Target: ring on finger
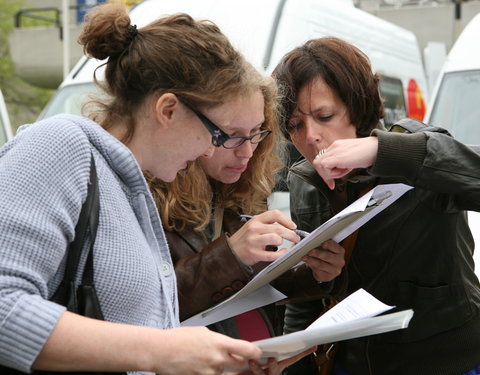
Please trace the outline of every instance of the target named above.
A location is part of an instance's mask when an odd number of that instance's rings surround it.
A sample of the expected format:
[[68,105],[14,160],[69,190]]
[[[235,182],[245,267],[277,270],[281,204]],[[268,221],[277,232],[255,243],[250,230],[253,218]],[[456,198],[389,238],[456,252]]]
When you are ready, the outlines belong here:
[[316,158],[318,158],[323,155],[326,154],[327,150],[328,149],[321,149],[316,156]]

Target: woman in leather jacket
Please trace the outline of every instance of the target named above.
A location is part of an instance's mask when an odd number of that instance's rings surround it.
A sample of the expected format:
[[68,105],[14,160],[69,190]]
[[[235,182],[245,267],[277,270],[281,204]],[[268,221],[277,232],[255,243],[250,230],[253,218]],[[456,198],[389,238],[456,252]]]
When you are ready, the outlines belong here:
[[[175,267],[179,292],[179,304],[181,321],[226,299],[239,290],[265,265],[281,256],[287,250],[267,251],[282,244],[285,239],[295,243],[301,240],[293,230],[297,226],[278,210],[267,211],[267,198],[271,193],[275,184],[275,175],[281,166],[279,151],[281,134],[278,127],[277,92],[273,78],[257,75],[256,80],[256,89],[242,97],[228,114],[214,113],[209,119],[227,127],[232,138],[223,148],[217,148],[211,158],[200,158],[179,174],[174,182],[167,184],[155,179],[150,179],[150,186],[159,208]],[[325,287],[317,281],[329,281],[338,276],[343,266],[343,248],[329,240],[322,248],[312,250],[304,259],[307,264],[287,273],[273,285],[289,297],[303,298],[312,294],[324,294]],[[272,336],[280,332],[284,318],[276,319],[275,307],[271,305],[265,308],[254,310],[212,325],[210,328],[234,337],[240,337],[252,341]],[[254,215],[245,223],[241,221],[240,214]]]
[[[312,230],[358,197],[361,191],[382,183],[405,183],[415,187],[360,228],[350,259],[343,274],[348,281],[344,296],[362,287],[384,302],[401,310],[412,307],[414,314],[408,329],[341,342],[335,358],[334,374],[434,374],[457,375],[467,372],[480,363],[480,284],[474,272],[473,253],[474,245],[467,221],[466,210],[480,210],[480,159],[478,147],[468,147],[452,138],[445,130],[427,126],[413,119],[402,120],[387,132],[380,123],[384,111],[379,92],[379,77],[373,73],[367,57],[352,45],[336,38],[322,38],[309,41],[284,56],[273,74],[285,94],[283,106],[284,116],[282,123],[284,133],[305,158],[290,169],[287,182],[290,190],[292,219],[304,230]],[[321,313],[320,303],[286,306],[285,332],[302,329]]]

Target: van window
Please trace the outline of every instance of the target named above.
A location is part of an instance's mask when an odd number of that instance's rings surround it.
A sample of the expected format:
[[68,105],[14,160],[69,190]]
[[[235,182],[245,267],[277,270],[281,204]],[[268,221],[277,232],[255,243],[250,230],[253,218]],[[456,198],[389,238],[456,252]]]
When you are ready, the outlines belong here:
[[82,114],[82,106],[91,99],[93,95],[97,96],[100,92],[96,85],[92,82],[78,84],[67,86],[65,86],[58,90],[56,94],[42,112],[39,117],[40,120],[58,114],[63,113],[74,114],[78,115]]
[[474,70],[470,71],[453,72],[445,74],[437,94],[437,98],[433,107],[429,122],[433,125],[446,128],[461,142],[469,144],[480,144],[480,107],[478,98],[480,97],[480,70]]
[[407,112],[402,81],[399,79],[385,76],[381,76],[380,85],[380,89],[381,95],[384,100],[384,109],[385,115],[384,120],[384,124],[388,129],[396,122],[401,119],[407,117]]

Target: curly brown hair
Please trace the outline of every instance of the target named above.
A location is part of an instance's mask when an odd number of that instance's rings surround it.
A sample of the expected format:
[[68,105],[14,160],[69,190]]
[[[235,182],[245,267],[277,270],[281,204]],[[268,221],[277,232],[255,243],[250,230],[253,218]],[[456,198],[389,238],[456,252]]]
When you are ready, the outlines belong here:
[[197,230],[202,230],[210,221],[214,205],[240,213],[254,214],[262,212],[267,209],[267,198],[271,194],[276,182],[276,175],[282,166],[280,155],[283,149],[283,140],[278,124],[278,101],[276,85],[271,77],[264,76],[252,68],[249,75],[250,79],[246,80],[252,89],[248,91],[258,90],[262,92],[264,100],[264,111],[265,121],[262,128],[273,132],[259,144],[249,162],[248,167],[237,182],[230,184],[226,184],[209,179],[203,171],[198,162],[191,163],[188,168],[178,173],[176,179],[170,183],[166,183],[147,175],[147,179],[161,216],[164,227],[168,230],[182,231],[188,224]]

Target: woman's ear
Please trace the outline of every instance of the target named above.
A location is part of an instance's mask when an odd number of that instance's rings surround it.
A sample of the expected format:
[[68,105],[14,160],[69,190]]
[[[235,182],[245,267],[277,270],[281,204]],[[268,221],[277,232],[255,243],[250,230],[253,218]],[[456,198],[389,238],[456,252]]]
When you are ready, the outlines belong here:
[[178,98],[175,94],[170,93],[166,93],[157,98],[155,105],[155,118],[161,127],[169,127],[174,119],[180,106],[179,107],[180,102]]

